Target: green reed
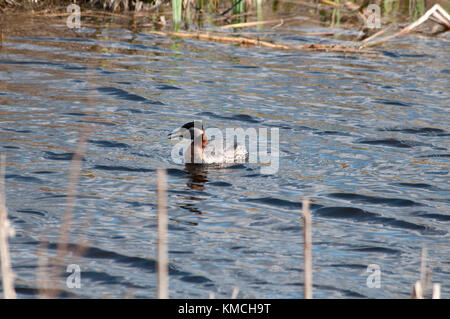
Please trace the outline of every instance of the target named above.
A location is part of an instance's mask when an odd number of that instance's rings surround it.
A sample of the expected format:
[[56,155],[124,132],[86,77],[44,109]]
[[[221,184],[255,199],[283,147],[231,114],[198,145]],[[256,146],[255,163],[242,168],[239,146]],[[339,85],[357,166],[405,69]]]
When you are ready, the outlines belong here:
[[413,21],[414,21],[424,14],[425,10],[425,1],[423,0],[409,0],[409,14],[412,22]]
[[257,20],[259,21],[263,21],[262,4],[262,0],[257,0],[256,4],[257,6]]
[[232,6],[234,7],[233,12],[235,14],[241,14],[245,12],[245,0],[232,0]]
[[239,16],[244,13],[245,13],[245,0],[232,0],[233,14],[235,15],[239,15],[238,17],[233,19],[233,23],[239,23],[243,22],[242,16]]
[[[339,27],[340,25],[341,17],[341,13],[340,9],[333,9],[331,21],[331,27]],[[334,1],[339,5],[339,0]]]
[[173,22],[173,26],[174,30],[178,30],[180,27],[182,20],[182,0],[172,0],[172,6]]

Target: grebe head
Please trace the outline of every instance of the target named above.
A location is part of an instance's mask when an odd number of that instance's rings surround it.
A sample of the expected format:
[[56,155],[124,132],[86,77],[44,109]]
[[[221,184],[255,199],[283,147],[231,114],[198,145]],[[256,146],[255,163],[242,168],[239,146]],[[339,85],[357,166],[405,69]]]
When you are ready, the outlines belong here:
[[178,137],[184,138],[192,140],[192,142],[201,140],[202,142],[201,144],[203,148],[207,145],[207,140],[203,124],[203,122],[198,120],[194,120],[196,121],[189,122],[185,124],[173,132],[169,134],[169,138]]

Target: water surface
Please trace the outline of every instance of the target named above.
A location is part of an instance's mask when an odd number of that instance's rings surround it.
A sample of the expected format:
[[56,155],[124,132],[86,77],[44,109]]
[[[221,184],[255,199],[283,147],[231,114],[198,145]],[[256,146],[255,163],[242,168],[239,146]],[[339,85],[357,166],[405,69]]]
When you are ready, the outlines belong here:
[[[449,159],[450,155],[449,98],[450,57],[447,38],[436,39],[410,35],[380,49],[378,55],[353,55],[284,51],[169,38],[143,32],[133,33],[124,29],[85,30],[71,36],[20,34],[7,37],[0,52],[0,151],[7,154],[6,193],[8,212],[17,233],[9,242],[19,298],[37,298],[38,249],[44,242],[52,256],[56,251],[61,220],[66,204],[70,162],[83,129],[91,130],[83,163],[71,229],[70,248],[82,241],[87,245],[81,257],[69,255],[67,263],[80,264],[82,289],[65,289],[66,297],[156,297],[156,168],[168,168],[170,291],[171,298],[207,298],[212,291],[216,297],[229,297],[234,285],[240,286],[239,298],[302,298],[303,254],[301,199],[312,199],[314,296],[320,298],[409,298],[413,282],[419,279],[421,250],[427,247],[432,281],[442,283],[442,298],[450,298],[449,235],[450,224]],[[259,164],[243,164],[225,168],[188,168],[174,163],[169,156],[174,143],[166,139],[169,131],[193,119],[202,119],[208,127],[280,128],[280,168],[274,176],[261,174]],[[320,42],[324,39],[299,35],[292,27],[271,35],[280,42],[293,43]],[[366,286],[369,264],[378,264],[381,270],[381,289]]]

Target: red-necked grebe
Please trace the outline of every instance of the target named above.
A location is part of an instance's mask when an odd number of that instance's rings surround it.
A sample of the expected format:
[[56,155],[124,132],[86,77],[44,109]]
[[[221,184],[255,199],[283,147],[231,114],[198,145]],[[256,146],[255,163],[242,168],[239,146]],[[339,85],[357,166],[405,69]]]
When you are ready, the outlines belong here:
[[194,121],[185,124],[173,132],[169,134],[169,138],[178,137],[186,138],[192,141],[184,153],[184,159],[186,164],[228,164],[245,162],[248,157],[248,153],[245,147],[236,143],[232,146],[225,149],[222,148],[223,143],[208,143],[207,137],[205,131],[202,121]]

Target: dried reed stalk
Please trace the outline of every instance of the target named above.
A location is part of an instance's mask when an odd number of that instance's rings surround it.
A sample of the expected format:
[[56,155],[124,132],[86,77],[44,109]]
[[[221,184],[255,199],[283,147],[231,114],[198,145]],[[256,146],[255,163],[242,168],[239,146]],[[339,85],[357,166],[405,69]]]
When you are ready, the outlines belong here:
[[309,207],[309,199],[304,199],[302,205],[302,214],[304,221],[304,299],[312,299],[312,253],[311,248],[312,242],[311,237],[311,217]]
[[0,254],[1,270],[3,291],[5,299],[16,299],[16,295],[14,287],[14,274],[12,270],[11,262],[10,258],[8,242],[8,237],[12,236],[14,232],[7,217],[7,211],[5,199],[5,172],[6,158],[5,154],[1,154],[0,157],[1,164],[0,165],[0,181],[1,185],[0,198]]
[[233,287],[233,290],[231,295],[231,299],[236,299],[239,293],[239,288],[237,285]]
[[58,241],[58,248],[57,246],[58,257],[64,257],[67,253],[67,247],[70,237],[70,230],[72,222],[73,214],[73,210],[77,195],[78,184],[81,168],[83,158],[87,147],[88,141],[89,132],[87,130],[83,130],[82,132],[72,159],[69,172],[69,181],[67,194],[66,207],[62,219],[59,238]]
[[432,300],[433,299],[440,299],[440,298],[441,292],[440,294],[441,289],[441,285],[439,283],[435,283],[433,286]]
[[393,24],[392,24],[388,26],[379,31],[363,40],[360,42],[365,43],[370,42],[371,40],[385,33],[393,27]]
[[[91,133],[91,125],[87,123],[83,127],[73,156],[71,162],[69,170],[69,181],[68,185],[65,209],[62,218],[57,246],[56,259],[54,259],[54,267],[52,274],[58,281],[62,276],[63,263],[68,253],[68,244],[70,240],[70,230],[72,226],[73,212],[77,196],[78,186],[82,163],[88,144],[88,138]],[[44,296],[40,297],[55,298],[59,290],[57,286],[53,288],[43,290]],[[75,255],[81,255],[85,248],[85,246],[79,245]],[[91,111],[91,106],[90,97],[88,96],[86,111]],[[45,268],[41,272],[41,278],[45,278]],[[86,114],[85,119],[89,117]],[[89,78],[89,73],[86,77]]]
[[[412,299],[423,299],[427,297],[428,288],[431,284],[431,270],[427,268],[426,262],[427,258],[427,252],[426,247],[422,247],[421,259],[420,276],[420,280],[414,284],[411,296]],[[432,288],[432,292],[431,299],[440,299],[440,283],[434,283]]]
[[192,38],[205,41],[209,41],[229,43],[248,45],[262,46],[267,47],[279,49],[290,49],[290,47],[286,45],[273,43],[265,41],[261,41],[256,39],[252,39],[240,37],[222,36],[213,35],[208,33],[203,33],[199,32],[195,33],[181,32],[167,32],[153,31],[149,31],[149,33],[165,36],[173,37]]
[[231,24],[225,25],[220,27],[220,29],[241,28],[256,26],[260,25],[271,24],[282,24],[285,22],[290,21],[297,20],[301,18],[300,16],[296,16],[294,17],[272,20],[258,21],[248,22]]
[[413,289],[411,296],[411,299],[423,299],[423,293],[421,283],[422,282],[418,281],[414,284]]
[[37,277],[38,295],[40,299],[46,299],[51,297],[50,288],[50,282],[48,276],[49,265],[48,264],[47,247],[47,243],[40,242],[38,250],[38,268]]
[[304,45],[303,45],[292,47],[293,49],[304,50],[319,52],[327,52],[350,53],[360,53],[373,54],[377,54],[377,52],[376,51],[368,50],[363,50],[359,48],[354,47],[345,45],[331,44],[306,44]]
[[421,259],[420,278],[420,282],[422,290],[422,294],[424,298],[425,297],[428,289],[427,284],[427,277],[426,279],[427,267],[426,263],[427,255],[427,251],[426,247],[424,247],[422,248]]
[[326,0],[321,0],[322,3],[335,7],[340,7],[341,5],[336,3],[332,1]]
[[256,21],[251,22],[239,23],[225,25],[220,27],[220,29],[240,28],[250,27],[267,24],[281,23],[287,20],[281,19],[276,19],[276,20]]
[[153,31],[149,31],[149,33],[169,37],[176,37],[198,39],[198,40],[218,42],[246,45],[262,46],[275,49],[288,50],[303,50],[320,52],[321,51],[329,52],[352,53],[365,53],[376,54],[376,51],[364,50],[355,47],[342,45],[315,44],[297,45],[293,46],[254,39],[241,37],[225,36],[213,35],[209,33],[204,33],[198,32],[194,33],[184,32],[171,32]]
[[157,295],[158,299],[168,299],[168,266],[167,237],[168,228],[167,205],[167,196],[166,192],[167,186],[166,175],[166,170],[162,169],[157,169],[157,198],[158,220],[158,260]]
[[[78,184],[82,161],[88,142],[89,133],[87,131],[83,131],[78,142],[76,150],[71,162],[69,173],[69,182],[65,210],[62,217],[59,236],[57,246],[57,256],[55,260],[53,274],[57,278],[62,277],[62,266],[65,258],[68,254],[68,245],[70,238],[70,230],[72,225],[73,213],[73,209],[76,201]],[[55,298],[58,291],[56,287],[55,289],[47,290],[45,298]]]
[[440,24],[444,25],[448,29],[450,29],[450,17],[446,11],[438,4],[435,4],[432,8],[427,11],[424,15],[414,22],[410,24],[398,32],[394,34],[385,37],[378,40],[363,43],[361,48],[377,45],[383,43],[393,38],[409,33],[422,24],[432,17],[434,17],[439,20]]
[[427,251],[425,247],[422,248],[422,253],[420,257],[420,280],[416,281],[416,282],[413,287],[413,289],[411,295],[411,299],[423,299],[425,295],[426,291],[425,287],[426,283],[425,273],[426,273]]

